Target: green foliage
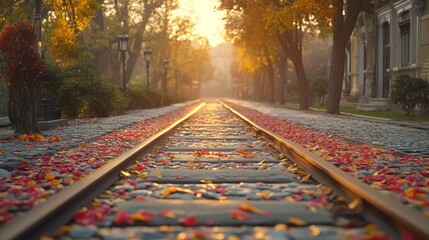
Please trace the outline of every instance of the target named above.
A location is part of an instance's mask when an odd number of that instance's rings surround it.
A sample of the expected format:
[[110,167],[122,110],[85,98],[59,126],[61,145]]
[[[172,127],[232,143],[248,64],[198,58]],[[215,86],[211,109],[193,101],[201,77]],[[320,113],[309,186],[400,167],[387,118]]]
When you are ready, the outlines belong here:
[[391,101],[396,104],[400,105],[407,116],[411,114],[418,105],[427,106],[429,101],[429,82],[421,78],[414,78],[407,75],[400,75],[394,82],[392,86],[390,97]]
[[124,94],[120,91],[118,87],[106,82],[101,79],[100,74],[94,66],[90,64],[79,64],[70,68],[62,69],[55,67],[49,67],[45,75],[45,86],[46,94],[53,99],[57,108],[67,117],[75,118],[76,117],[104,117],[120,113],[126,108],[127,104]]
[[323,102],[325,95],[326,97],[327,91],[327,79],[323,77],[317,77],[319,78],[312,79],[310,82],[311,86],[310,91],[311,89],[311,94],[313,98],[313,99],[317,99],[318,102]]
[[141,88],[133,87],[128,90],[129,105],[129,109],[155,108],[158,107],[162,106],[163,102],[162,99],[162,95],[160,92],[146,88]]
[[159,91],[140,87],[134,86],[127,90],[127,96],[129,100],[128,108],[131,110],[140,109],[155,108],[170,105],[174,103],[190,100],[191,98],[180,95],[172,95],[160,93]]

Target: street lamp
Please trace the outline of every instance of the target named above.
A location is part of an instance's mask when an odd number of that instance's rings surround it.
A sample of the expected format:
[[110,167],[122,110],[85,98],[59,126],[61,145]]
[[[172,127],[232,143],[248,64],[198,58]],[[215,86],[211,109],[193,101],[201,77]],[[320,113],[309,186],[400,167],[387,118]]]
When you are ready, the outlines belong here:
[[41,35],[42,21],[41,16],[42,0],[36,0],[35,3],[35,9],[36,9],[34,18],[34,22],[36,34],[36,41],[35,46],[36,50],[39,54],[40,57],[42,54],[42,44]]
[[128,49],[128,43],[129,37],[126,33],[119,35],[118,40],[119,49],[121,52],[122,61],[123,73],[123,86],[124,92],[126,89],[126,74],[125,67],[126,53]]
[[175,68],[175,92],[177,96],[178,94],[178,70],[179,72],[178,68]]
[[164,84],[163,89],[163,91],[166,95],[167,91],[167,77],[169,65],[170,63],[168,59],[165,59],[164,61],[165,73]]
[[150,48],[146,48],[144,51],[144,56],[146,61],[147,73],[147,86],[149,90],[149,63],[151,58],[152,50]]

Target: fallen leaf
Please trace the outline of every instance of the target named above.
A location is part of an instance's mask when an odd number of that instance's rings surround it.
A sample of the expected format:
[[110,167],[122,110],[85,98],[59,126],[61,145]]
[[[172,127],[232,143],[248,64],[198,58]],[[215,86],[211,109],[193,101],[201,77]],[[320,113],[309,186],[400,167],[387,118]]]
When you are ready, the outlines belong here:
[[196,226],[198,221],[196,217],[195,216],[191,216],[185,219],[181,219],[180,218],[179,223],[187,227],[191,227]]
[[155,172],[155,177],[157,178],[161,178],[164,176],[158,171]]
[[230,216],[235,219],[240,221],[247,220],[251,219],[251,216],[244,211],[239,209],[235,209],[231,212]]
[[297,226],[305,226],[307,223],[303,220],[298,218],[290,217],[292,218],[288,218],[288,221],[293,224]]

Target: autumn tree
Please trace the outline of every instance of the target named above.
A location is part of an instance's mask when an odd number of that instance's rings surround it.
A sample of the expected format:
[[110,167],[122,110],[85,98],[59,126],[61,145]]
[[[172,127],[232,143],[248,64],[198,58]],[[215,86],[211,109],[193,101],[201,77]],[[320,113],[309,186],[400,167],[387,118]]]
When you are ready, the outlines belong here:
[[345,1],[341,0],[332,0],[331,4],[334,10],[332,17],[332,30],[333,44],[332,49],[330,74],[328,84],[327,113],[335,114],[339,114],[339,110],[343,80],[344,72],[345,51],[346,47],[356,23],[359,13],[368,7],[370,2],[369,0],[349,0]]
[[[69,66],[75,64],[83,58],[85,52],[82,43],[82,31],[88,27],[90,20],[94,17],[96,9],[100,6],[96,0],[82,0],[78,1],[58,0],[38,0],[43,2],[41,12],[43,23],[43,30],[44,54],[46,59],[52,58],[63,66]],[[35,12],[35,6],[34,1],[24,0],[26,1],[16,0],[6,0],[0,3],[0,19],[4,20],[0,22],[0,28],[4,24],[17,22],[19,20],[25,20],[29,22],[33,21]]]
[[[260,0],[256,1],[232,0],[222,0],[221,9],[240,11],[252,19],[252,29],[258,28],[256,27],[262,24],[262,29],[259,29],[259,33],[252,34],[246,38],[274,37],[277,39],[273,42],[272,38],[265,42],[269,48],[264,49],[275,49],[280,46],[280,51],[271,51],[277,58],[279,66],[283,66],[280,70],[284,72],[284,67],[288,58],[292,60],[297,78],[299,97],[299,105],[300,109],[309,109],[309,85],[306,78],[303,60],[303,52],[305,40],[314,35],[318,31],[324,30],[329,22],[329,16],[330,10],[328,0],[317,1],[315,0],[302,0],[286,1],[276,0],[266,1]],[[239,35],[244,36],[245,31],[242,27],[240,31],[236,31]],[[268,60],[266,65],[270,68],[271,64]]]
[[82,33],[89,25],[90,20],[95,16],[95,11],[99,6],[95,0],[65,1],[67,0],[52,0],[50,1],[45,1],[48,9],[45,27],[49,33],[46,37],[49,50],[56,62],[63,66],[71,66],[76,64],[83,58],[88,58],[82,53],[85,53],[82,42]]
[[12,25],[6,25],[0,33],[0,50],[4,56],[7,66],[3,74],[7,84],[9,99],[8,103],[9,113],[9,118],[14,128],[15,134],[28,133],[35,133],[39,131],[38,126],[38,114],[37,107],[41,85],[41,76],[44,66],[43,62],[35,49],[36,34],[33,26],[27,23],[22,22]]
[[277,40],[273,32],[267,31],[265,22],[260,20],[265,16],[266,2],[262,1],[232,1],[226,0],[221,2],[220,9],[227,10],[227,24],[226,22],[227,37],[233,41],[234,45],[237,49],[237,56],[240,63],[241,67],[254,76],[254,83],[256,91],[256,98],[261,100],[265,94],[269,102],[274,102],[274,83],[276,64],[276,57],[278,53],[277,44]]

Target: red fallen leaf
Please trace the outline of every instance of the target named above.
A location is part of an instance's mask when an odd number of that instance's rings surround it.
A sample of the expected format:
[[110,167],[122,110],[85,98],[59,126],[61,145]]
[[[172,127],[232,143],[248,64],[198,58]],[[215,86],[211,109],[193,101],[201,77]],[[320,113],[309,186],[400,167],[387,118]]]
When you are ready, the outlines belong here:
[[214,192],[222,194],[225,194],[228,190],[224,188],[220,187],[216,187],[214,190]]
[[170,163],[170,160],[168,159],[163,159],[159,161],[160,164],[165,165]]
[[184,179],[184,176],[176,176],[176,179]]
[[114,221],[115,224],[120,225],[128,223],[129,224],[133,222],[133,216],[129,213],[124,211],[120,211],[122,212],[119,212]]
[[187,227],[191,227],[196,226],[196,225],[198,221],[198,220],[195,216],[191,216],[185,219],[181,219],[180,218],[179,223]]
[[230,215],[231,217],[240,221],[247,220],[251,219],[251,216],[244,211],[239,209],[234,209],[231,213]]
[[26,161],[21,161],[19,167],[21,170],[24,170],[28,168],[29,166],[28,162]]
[[235,151],[239,153],[244,153],[244,149],[242,148],[237,148]]
[[172,211],[171,213],[171,209],[167,207],[168,208],[165,208],[158,212],[157,215],[160,216],[167,218],[174,218],[175,216],[175,215]]
[[209,236],[205,236],[207,235],[204,231],[198,230],[193,232],[192,231],[191,238],[192,239],[205,239]]
[[133,214],[132,216],[134,220],[139,221],[146,223],[149,223],[152,219],[154,215],[155,214],[151,212],[146,210],[139,210],[139,211]]
[[147,198],[141,195],[138,195],[134,198],[139,201],[143,201],[147,199]]
[[135,163],[136,170],[140,171],[141,170],[145,168],[146,166],[145,165],[141,163],[137,163],[136,165]]

